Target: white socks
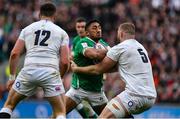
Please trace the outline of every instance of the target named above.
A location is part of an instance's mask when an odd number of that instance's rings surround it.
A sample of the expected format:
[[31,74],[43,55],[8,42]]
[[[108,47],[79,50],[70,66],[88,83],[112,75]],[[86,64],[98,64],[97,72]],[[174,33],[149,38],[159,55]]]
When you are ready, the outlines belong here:
[[55,118],[58,119],[65,119],[67,118],[63,115],[59,115]]
[[8,115],[12,115],[12,110],[8,108],[2,108],[0,111],[0,112],[4,112],[10,114]]

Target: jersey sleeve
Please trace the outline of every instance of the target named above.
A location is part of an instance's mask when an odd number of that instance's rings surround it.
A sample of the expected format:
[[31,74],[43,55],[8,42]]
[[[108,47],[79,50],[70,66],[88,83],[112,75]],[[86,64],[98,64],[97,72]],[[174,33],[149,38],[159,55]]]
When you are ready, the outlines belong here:
[[62,41],[61,46],[68,45],[69,45],[69,37],[67,33],[65,32],[64,32],[62,37]]
[[18,39],[23,40],[25,40],[25,30],[23,28],[22,31],[21,31],[19,36]]
[[125,52],[125,47],[124,47],[121,45],[117,45],[113,47],[107,52],[107,57],[108,57],[114,61],[118,62],[116,61],[118,61],[120,56]]
[[106,47],[108,51],[110,48],[111,48],[107,42],[106,42],[102,39],[98,42],[100,43],[105,47]]
[[75,50],[79,53],[84,55],[85,50],[88,48],[93,48],[88,42],[84,41],[80,41],[80,43],[79,41],[75,47]]

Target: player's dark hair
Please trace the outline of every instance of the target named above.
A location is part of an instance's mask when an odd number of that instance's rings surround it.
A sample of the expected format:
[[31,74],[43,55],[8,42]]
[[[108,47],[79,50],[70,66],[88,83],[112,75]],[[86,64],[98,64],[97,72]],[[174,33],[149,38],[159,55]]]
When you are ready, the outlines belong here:
[[101,24],[99,20],[95,19],[88,21],[85,27],[86,32],[87,30],[92,23],[99,23],[101,27]]
[[56,11],[56,7],[53,3],[49,2],[42,4],[40,8],[40,15],[50,17],[54,15]]
[[85,18],[81,17],[80,17],[76,19],[76,23],[79,22],[86,22]]

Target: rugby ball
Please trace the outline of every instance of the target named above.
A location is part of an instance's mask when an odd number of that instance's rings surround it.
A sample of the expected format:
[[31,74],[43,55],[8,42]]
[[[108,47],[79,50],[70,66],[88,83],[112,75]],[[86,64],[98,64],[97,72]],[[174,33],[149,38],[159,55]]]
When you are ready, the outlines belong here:
[[106,47],[100,43],[96,43],[96,44],[95,48],[98,49],[106,49]]

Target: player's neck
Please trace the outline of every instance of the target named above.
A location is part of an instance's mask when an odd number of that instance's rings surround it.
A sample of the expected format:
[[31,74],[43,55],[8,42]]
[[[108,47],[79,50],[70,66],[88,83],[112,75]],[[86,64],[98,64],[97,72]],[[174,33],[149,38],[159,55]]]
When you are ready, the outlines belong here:
[[54,19],[51,17],[41,16],[42,17],[39,19],[44,20],[52,21],[53,23]]
[[101,38],[94,38],[93,40],[97,43]]
[[83,38],[87,36],[81,36],[79,35],[80,38]]
[[128,35],[130,36],[125,36],[122,40],[124,41],[130,39],[135,39],[135,36],[133,35]]

